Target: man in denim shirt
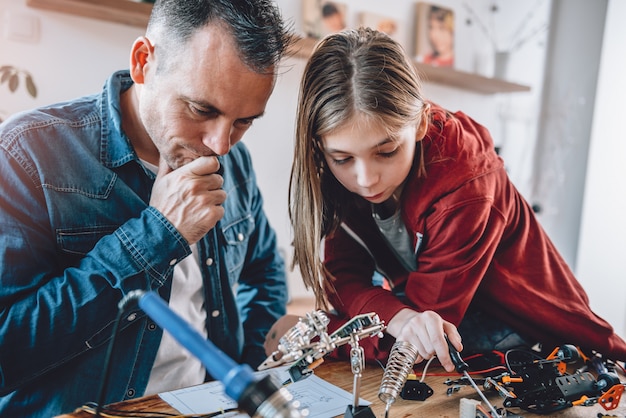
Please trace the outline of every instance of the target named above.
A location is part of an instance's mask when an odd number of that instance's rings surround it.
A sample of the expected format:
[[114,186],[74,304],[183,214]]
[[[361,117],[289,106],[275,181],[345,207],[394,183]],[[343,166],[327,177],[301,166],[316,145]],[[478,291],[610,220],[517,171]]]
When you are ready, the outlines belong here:
[[[248,151],[239,140],[255,119],[263,114],[275,82],[277,67],[291,39],[272,0],[156,1],[146,35],[137,39],[131,48],[130,70],[112,74],[102,93],[16,115],[0,127],[0,416],[48,417],[71,411],[89,401],[96,401],[103,374],[103,364],[120,300],[133,289],[154,290],[197,329],[234,360],[256,366],[265,358],[263,343],[267,330],[285,311],[287,293],[283,261],[277,251],[275,235],[264,214]],[[135,307],[122,316],[105,404],[198,383],[206,379],[204,367]]]

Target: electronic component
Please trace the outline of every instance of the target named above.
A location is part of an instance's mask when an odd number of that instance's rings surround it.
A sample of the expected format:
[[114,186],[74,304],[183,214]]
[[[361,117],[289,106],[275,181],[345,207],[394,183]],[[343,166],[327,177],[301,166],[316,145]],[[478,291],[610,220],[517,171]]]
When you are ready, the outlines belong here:
[[408,379],[405,383],[400,394],[401,398],[407,400],[412,400],[423,401],[433,395],[433,389],[423,381]]
[[[532,350],[509,350],[505,355],[506,370],[498,375],[493,375],[483,379],[476,379],[475,382],[482,380],[484,389],[496,391],[503,399],[504,408],[516,407],[538,414],[551,414],[566,408],[576,406],[586,406],[598,403],[607,411],[617,408],[625,388],[615,373],[608,369],[603,360],[597,356],[591,359],[587,357],[574,345],[565,345],[555,348],[545,359]],[[567,365],[583,359],[587,366],[572,373],[567,373]],[[446,380],[445,384],[472,384],[468,379],[463,378],[455,381]],[[597,378],[591,373],[585,368],[591,368],[595,370]]]

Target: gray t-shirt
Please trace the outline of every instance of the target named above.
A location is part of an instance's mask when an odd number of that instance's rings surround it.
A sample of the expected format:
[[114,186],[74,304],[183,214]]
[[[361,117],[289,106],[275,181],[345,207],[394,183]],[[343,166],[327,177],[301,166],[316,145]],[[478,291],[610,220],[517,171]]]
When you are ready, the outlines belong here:
[[416,259],[412,244],[411,238],[401,217],[399,208],[394,214],[384,220],[373,210],[373,216],[378,227],[390,247],[394,252],[401,263],[408,271],[416,271],[417,267]]

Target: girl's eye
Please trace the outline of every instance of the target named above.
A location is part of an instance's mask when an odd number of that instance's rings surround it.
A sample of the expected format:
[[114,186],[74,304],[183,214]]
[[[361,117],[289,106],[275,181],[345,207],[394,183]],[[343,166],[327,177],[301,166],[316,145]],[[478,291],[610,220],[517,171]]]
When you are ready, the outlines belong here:
[[397,154],[398,152],[398,148],[397,148],[392,151],[388,152],[383,152],[379,153],[380,156],[384,158],[391,158]]
[[338,165],[342,165],[348,162],[351,158],[349,157],[347,158],[341,159],[337,159],[333,158],[332,160],[333,164]]

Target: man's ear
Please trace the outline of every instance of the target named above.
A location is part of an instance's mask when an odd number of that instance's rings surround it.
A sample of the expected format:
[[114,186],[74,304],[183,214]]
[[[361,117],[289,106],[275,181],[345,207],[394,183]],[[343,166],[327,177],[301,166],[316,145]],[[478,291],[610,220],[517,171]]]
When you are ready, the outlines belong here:
[[147,72],[150,65],[154,63],[154,47],[149,39],[142,35],[141,37],[137,38],[133,44],[131,49],[130,64],[130,75],[134,82],[138,84],[143,84]]

